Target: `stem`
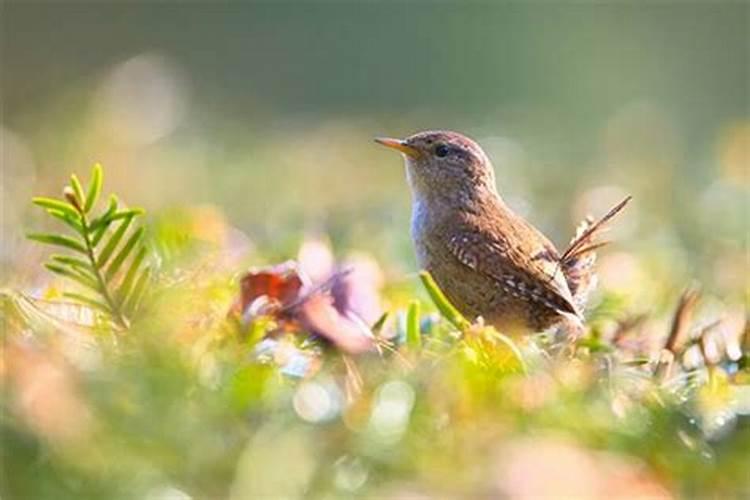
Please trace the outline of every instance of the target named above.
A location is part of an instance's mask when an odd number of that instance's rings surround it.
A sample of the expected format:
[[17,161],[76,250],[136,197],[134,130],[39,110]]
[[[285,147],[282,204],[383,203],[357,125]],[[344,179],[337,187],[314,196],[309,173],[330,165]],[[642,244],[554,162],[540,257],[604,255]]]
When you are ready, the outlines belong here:
[[86,215],[82,209],[76,204],[81,217],[82,233],[88,258],[90,262],[101,293],[110,309],[113,318],[120,327],[127,328],[128,324],[127,320],[107,289],[106,284],[99,270],[96,259],[93,246],[89,237],[89,227]]

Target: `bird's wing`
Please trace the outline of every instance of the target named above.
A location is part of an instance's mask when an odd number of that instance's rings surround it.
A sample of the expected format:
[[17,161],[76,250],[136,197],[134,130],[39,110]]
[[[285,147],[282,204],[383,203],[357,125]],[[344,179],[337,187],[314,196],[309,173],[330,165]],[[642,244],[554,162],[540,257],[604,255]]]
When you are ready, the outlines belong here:
[[463,264],[476,272],[483,274],[493,279],[505,292],[528,301],[534,304],[551,309],[561,314],[567,314],[580,317],[559,264],[559,255],[550,242],[533,228],[522,222],[509,225],[503,224],[504,233],[474,228],[455,233],[447,243],[448,250]]

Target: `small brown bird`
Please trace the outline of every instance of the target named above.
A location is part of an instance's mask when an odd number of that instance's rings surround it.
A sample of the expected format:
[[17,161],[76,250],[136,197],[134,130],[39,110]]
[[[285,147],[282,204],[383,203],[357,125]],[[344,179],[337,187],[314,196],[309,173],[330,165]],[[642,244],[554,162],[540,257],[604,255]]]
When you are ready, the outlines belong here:
[[588,219],[580,226],[568,249],[561,255],[547,238],[507,206],[496,190],[494,170],[489,159],[477,143],[458,133],[447,131],[425,131],[403,139],[377,138],[376,142],[404,153],[407,177],[413,197],[411,231],[419,265],[430,273],[451,302],[465,315],[472,318],[480,317],[502,331],[512,333],[544,330],[563,321],[581,326],[583,304],[596,279],[593,269],[595,250],[605,243],[595,241],[604,224],[623,208],[630,198],[626,198],[596,223]]

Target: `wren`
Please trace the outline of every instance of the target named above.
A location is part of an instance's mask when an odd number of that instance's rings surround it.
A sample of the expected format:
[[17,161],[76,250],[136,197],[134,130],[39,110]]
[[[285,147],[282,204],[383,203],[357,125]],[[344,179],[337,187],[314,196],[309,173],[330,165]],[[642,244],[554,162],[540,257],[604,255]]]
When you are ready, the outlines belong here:
[[419,266],[429,272],[446,296],[460,312],[473,319],[480,317],[501,331],[512,333],[544,330],[560,323],[582,327],[584,306],[587,296],[596,283],[594,268],[595,250],[604,243],[595,240],[604,224],[623,208],[630,198],[626,198],[595,223],[589,218],[581,225],[566,251],[561,254],[544,235],[510,208],[497,192],[493,167],[488,157],[477,143],[462,134],[448,131],[425,131],[403,139],[377,138],[376,142],[404,153],[407,178],[412,194],[411,233]]

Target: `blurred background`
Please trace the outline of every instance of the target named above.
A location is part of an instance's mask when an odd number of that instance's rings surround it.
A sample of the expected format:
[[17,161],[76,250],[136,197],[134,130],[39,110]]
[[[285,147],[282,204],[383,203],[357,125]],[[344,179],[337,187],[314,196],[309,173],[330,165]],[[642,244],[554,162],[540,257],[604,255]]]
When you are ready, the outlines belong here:
[[[750,333],[746,323],[749,293],[750,5],[746,2],[260,2],[251,4],[186,2],[0,2],[0,236],[0,386],[8,397],[0,398],[0,494],[5,499],[51,499],[442,498],[749,498]],[[570,356],[544,335],[517,340],[523,355],[475,327],[461,335],[435,312],[418,279],[409,234],[410,201],[401,158],[371,141],[375,135],[402,136],[433,127],[459,130],[477,139],[495,162],[499,190],[509,203],[563,248],[586,213],[600,215],[629,193],[635,199],[613,223],[612,244],[599,255],[600,290],[588,312],[589,331]],[[104,192],[147,210],[148,264],[161,266],[130,329],[118,332],[88,308],[58,300],[67,285],[40,266],[48,249],[24,239],[26,232],[65,230],[29,200],[36,195],[57,197],[72,171],[87,182],[95,161],[105,166]],[[294,258],[317,284],[329,279],[338,266],[355,268],[346,278],[349,307],[370,325],[389,314],[377,327],[378,354],[345,349],[355,323],[312,300],[327,315],[331,344],[310,337],[278,314],[249,319],[236,285],[242,270]],[[688,293],[674,314],[680,292],[693,281],[701,282],[704,294]]]
[[33,194],[53,195],[72,170],[85,177],[92,163],[101,161],[107,173],[107,189],[158,217],[190,211],[205,228],[218,219],[264,256],[290,257],[300,240],[310,234],[327,234],[336,249],[357,249],[372,253],[396,275],[416,270],[408,237],[409,199],[400,158],[372,143],[373,135],[401,136],[426,128],[452,128],[476,137],[494,161],[501,194],[562,247],[586,212],[600,214],[629,192],[636,200],[616,223],[615,240],[602,262],[603,286],[629,293],[645,307],[665,299],[671,306],[679,289],[696,278],[716,297],[736,305],[745,302],[748,270],[748,152],[750,148],[748,6],[745,2],[504,4],[401,2],[210,4],[65,3],[5,2],[2,8],[2,255],[2,268],[8,281],[28,284],[30,269],[39,259],[36,247],[23,241],[23,233],[44,218],[28,204]]

